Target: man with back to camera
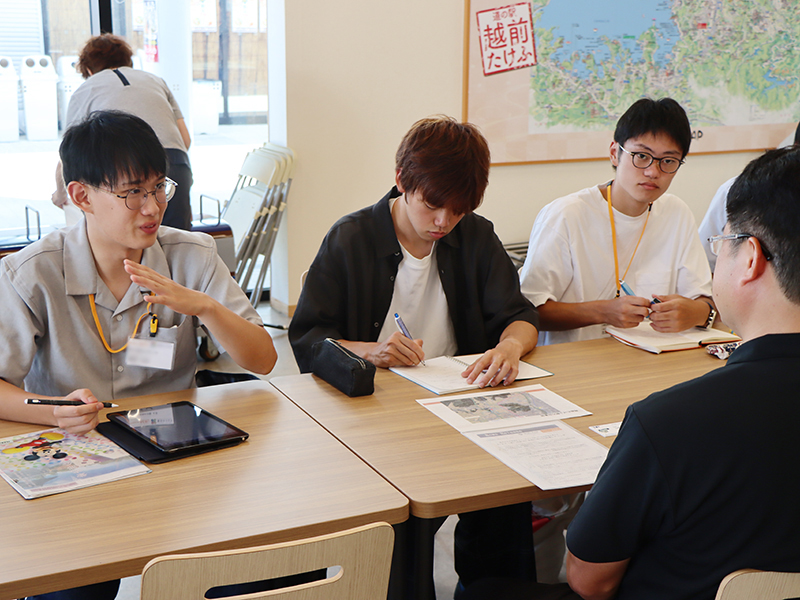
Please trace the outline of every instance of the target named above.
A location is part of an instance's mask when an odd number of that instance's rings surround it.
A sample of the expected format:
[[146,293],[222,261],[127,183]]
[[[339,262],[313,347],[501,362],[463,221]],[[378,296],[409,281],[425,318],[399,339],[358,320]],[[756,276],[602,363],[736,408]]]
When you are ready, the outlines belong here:
[[710,298],[711,275],[699,240],[692,212],[679,198],[666,192],[689,150],[692,131],[684,109],[670,97],[656,100],[644,98],[634,103],[618,121],[609,154],[616,175],[612,181],[582,190],[554,201],[540,211],[532,229],[527,257],[520,274],[522,291],[540,311],[542,345],[596,338],[602,335],[604,323],[620,327],[634,327],[648,317],[656,331],[677,332],[696,326],[710,326],[717,315]]
[[712,599],[722,578],[740,568],[800,572],[800,511],[796,510],[800,487],[800,463],[786,458],[795,455],[800,409],[796,391],[800,383],[800,237],[800,149],[792,147],[768,152],[748,165],[731,188],[727,204],[728,222],[722,235],[712,237],[711,245],[717,258],[713,287],[715,300],[727,323],[745,340],[724,366],[702,377],[655,394],[631,406],[592,491],[568,533],[568,581],[585,598]]
[[[727,204],[727,226],[709,242],[717,257],[713,294],[720,311],[744,341],[723,366],[703,376],[656,393],[628,408],[622,426],[592,489],[567,533],[567,580],[574,591],[586,600],[713,600],[722,578],[742,568],[772,571],[800,572],[800,511],[796,510],[800,489],[800,463],[794,459],[800,414],[797,392],[800,383],[800,236],[800,147],[772,150],[749,164],[730,189]],[[577,599],[564,585],[548,586],[488,578],[468,588],[467,600]]]
[[[537,311],[520,293],[517,275],[490,222],[472,212],[480,205],[488,180],[490,158],[487,142],[474,126],[441,116],[419,120],[404,137],[396,154],[396,186],[376,204],[341,218],[328,232],[309,271],[288,334],[301,372],[313,370],[312,344],[330,336],[360,356],[381,367],[419,364],[425,357],[484,353],[462,373],[468,382],[483,386],[514,382],[520,358],[534,348],[537,340]],[[463,585],[482,575],[499,574],[535,578],[532,550],[530,503],[521,504],[462,515],[456,530],[456,567]],[[414,339],[409,339],[398,331],[392,315],[399,313]]]
[[[166,177],[167,155],[152,128],[139,118],[122,112],[96,112],[66,131],[59,150],[70,199],[86,216],[75,225],[56,231],[0,262],[0,296],[3,300],[0,323],[5,343],[0,347],[0,418],[60,427],[79,434],[95,428],[103,400],[188,389],[195,386],[197,324],[202,323],[236,362],[245,369],[265,374],[273,368],[277,357],[270,335],[262,327],[260,318],[219,257],[212,237],[160,226],[175,184]],[[116,597],[119,580],[35,596],[39,600],[103,600]],[[23,400],[32,396],[81,400],[81,406],[27,406]],[[129,350],[139,345],[147,360],[134,360]]]

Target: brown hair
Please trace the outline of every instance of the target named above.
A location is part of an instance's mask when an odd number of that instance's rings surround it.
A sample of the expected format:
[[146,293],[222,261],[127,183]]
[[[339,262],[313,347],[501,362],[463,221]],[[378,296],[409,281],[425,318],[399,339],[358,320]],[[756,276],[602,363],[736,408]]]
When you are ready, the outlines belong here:
[[77,68],[85,79],[92,74],[107,69],[113,69],[121,67],[132,67],[132,58],[133,52],[131,48],[123,38],[110,34],[101,34],[88,40],[80,54]]
[[438,115],[417,121],[402,140],[396,155],[396,168],[402,188],[408,193],[420,192],[425,202],[435,207],[447,207],[456,214],[465,214],[473,211],[481,204],[488,181],[490,155],[487,141],[475,125],[459,122],[452,117]]

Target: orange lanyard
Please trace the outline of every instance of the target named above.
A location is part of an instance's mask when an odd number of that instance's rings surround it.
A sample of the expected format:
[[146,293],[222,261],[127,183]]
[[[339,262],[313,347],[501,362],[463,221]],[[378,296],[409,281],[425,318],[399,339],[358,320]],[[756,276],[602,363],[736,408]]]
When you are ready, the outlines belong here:
[[649,205],[645,221],[635,248],[621,279],[619,275],[619,263],[616,237],[615,224],[611,200],[611,189],[613,182],[612,180],[607,186],[606,191],[605,198],[608,204],[609,216],[611,227],[613,248],[615,272],[616,284],[616,297],[620,298],[621,283],[626,277],[639,246],[648,222],[652,205]]
[[[126,349],[128,342],[120,348],[115,350],[110,347],[105,338],[97,313],[94,294],[90,294],[89,297],[93,317],[102,342],[109,353],[116,354]],[[151,330],[154,322],[157,325],[157,316],[151,312],[152,303],[147,303],[147,311],[141,315],[137,321],[130,339],[134,338],[144,317],[149,315],[152,317]]]

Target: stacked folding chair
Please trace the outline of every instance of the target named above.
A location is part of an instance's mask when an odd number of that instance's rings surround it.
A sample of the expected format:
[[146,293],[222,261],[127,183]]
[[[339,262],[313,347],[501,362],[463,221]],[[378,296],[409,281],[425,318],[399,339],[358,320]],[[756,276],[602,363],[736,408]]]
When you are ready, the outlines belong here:
[[[257,305],[263,288],[279,227],[286,205],[294,164],[294,155],[290,149],[270,144],[266,144],[249,154],[245,162],[252,161],[260,165],[260,175],[254,189],[246,187],[242,188],[241,193],[248,191],[253,194],[262,192],[262,199],[256,210],[252,212],[244,234],[238,243],[236,257],[237,266],[235,276],[238,283],[245,290],[252,288],[250,299],[253,306]],[[229,213],[235,209],[236,193],[224,210],[223,217],[230,223]]]

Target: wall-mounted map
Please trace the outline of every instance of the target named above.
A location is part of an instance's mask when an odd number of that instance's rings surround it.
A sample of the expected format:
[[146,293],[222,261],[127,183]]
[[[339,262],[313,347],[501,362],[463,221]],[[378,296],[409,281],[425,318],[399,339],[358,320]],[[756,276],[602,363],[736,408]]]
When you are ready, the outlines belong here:
[[496,0],[472,0],[467,6],[469,40],[465,108],[465,118],[479,125],[489,139],[494,164],[596,158],[606,156],[616,120],[635,100],[643,96],[676,98],[688,112],[694,133],[691,153],[754,150],[775,146],[793,131],[800,117],[800,4],[794,0],[532,0],[537,66],[484,76],[481,69],[476,13],[501,6]]

